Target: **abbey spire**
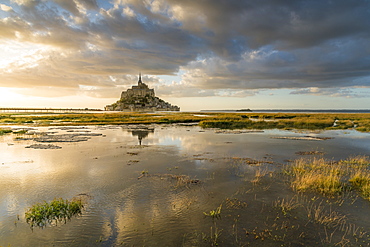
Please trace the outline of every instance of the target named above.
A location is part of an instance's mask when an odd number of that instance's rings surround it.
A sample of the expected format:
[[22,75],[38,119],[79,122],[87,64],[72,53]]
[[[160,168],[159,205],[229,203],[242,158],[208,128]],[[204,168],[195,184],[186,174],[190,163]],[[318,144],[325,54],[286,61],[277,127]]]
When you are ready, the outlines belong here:
[[141,71],[139,74],[139,78],[138,85],[140,86],[142,84],[141,75]]

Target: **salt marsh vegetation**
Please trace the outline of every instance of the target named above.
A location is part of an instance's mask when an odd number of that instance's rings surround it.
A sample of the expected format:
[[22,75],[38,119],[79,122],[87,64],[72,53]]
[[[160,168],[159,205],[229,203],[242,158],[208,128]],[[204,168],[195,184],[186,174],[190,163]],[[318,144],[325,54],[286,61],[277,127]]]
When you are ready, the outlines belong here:
[[302,192],[312,191],[320,193],[327,196],[334,196],[339,195],[348,191],[355,190],[359,192],[365,199],[370,200],[370,161],[368,156],[356,156],[345,160],[335,161],[327,160],[323,158],[310,158],[312,159],[301,158],[296,160],[290,165],[286,166],[285,173],[290,175],[292,179],[290,183],[292,188],[297,191]]
[[27,222],[30,226],[32,228],[37,226],[42,228],[49,224],[61,222],[65,223],[69,220],[74,216],[82,213],[83,205],[81,200],[66,200],[59,198],[60,199],[55,199],[50,202],[38,203],[32,206],[27,210],[25,214],[25,218]]
[[122,112],[108,113],[83,113],[79,114],[71,113],[64,113],[46,114],[42,113],[26,114],[4,113],[0,114],[0,123],[7,124],[23,124],[40,126],[61,125],[108,125],[131,124],[171,124],[175,123],[192,124],[198,124],[202,127],[207,128],[236,129],[307,129],[311,130],[320,129],[355,129],[359,131],[366,132],[370,132],[370,114],[362,113],[325,113],[327,114],[318,113],[219,113],[206,112],[208,113],[190,112],[145,113]]

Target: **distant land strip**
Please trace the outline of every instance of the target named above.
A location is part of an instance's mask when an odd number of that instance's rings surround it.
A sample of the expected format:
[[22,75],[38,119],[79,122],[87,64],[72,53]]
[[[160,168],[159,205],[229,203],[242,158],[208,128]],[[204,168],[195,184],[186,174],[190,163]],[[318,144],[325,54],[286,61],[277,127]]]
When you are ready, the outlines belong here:
[[235,110],[201,110],[201,112],[245,112],[264,113],[370,113],[370,109],[252,109],[254,110],[248,109],[239,109]]
[[98,109],[80,108],[38,108],[18,108],[14,107],[10,108],[1,108],[0,106],[0,111],[3,112],[77,112],[96,111],[102,111],[102,109]]
[[202,112],[252,112],[252,110],[250,109],[238,109],[234,110],[199,110]]

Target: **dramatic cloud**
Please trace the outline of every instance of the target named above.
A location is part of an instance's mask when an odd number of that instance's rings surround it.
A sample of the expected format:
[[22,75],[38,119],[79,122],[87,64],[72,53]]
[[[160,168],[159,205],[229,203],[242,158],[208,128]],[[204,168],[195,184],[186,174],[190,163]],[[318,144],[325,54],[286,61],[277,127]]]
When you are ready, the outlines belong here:
[[[97,97],[115,97],[118,91],[136,81],[136,75],[140,71],[147,75],[146,82],[165,95],[180,96],[222,96],[243,97],[257,94],[258,90],[286,88],[294,90],[291,94],[303,94],[348,96],[352,87],[369,87],[370,65],[370,2],[366,0],[349,1],[345,0],[295,0],[263,0],[259,1],[221,0],[186,1],[180,0],[115,0],[110,2],[94,0],[52,0],[8,0],[0,4],[0,43],[2,47],[0,63],[1,87],[37,88],[40,95],[53,88],[59,88],[58,96],[80,92]],[[180,83],[162,82],[156,75],[175,75],[180,71],[184,71]]]

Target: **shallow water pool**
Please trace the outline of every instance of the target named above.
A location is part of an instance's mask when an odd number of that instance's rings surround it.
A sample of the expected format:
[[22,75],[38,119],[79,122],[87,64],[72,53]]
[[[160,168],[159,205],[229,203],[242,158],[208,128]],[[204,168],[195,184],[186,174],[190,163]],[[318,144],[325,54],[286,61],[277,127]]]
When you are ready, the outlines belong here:
[[[295,243],[290,240],[280,238],[269,238],[267,232],[259,234],[261,229],[275,216],[272,205],[277,198],[295,195],[282,181],[270,175],[291,160],[301,157],[296,152],[309,151],[319,151],[327,159],[343,159],[356,155],[370,155],[370,134],[353,131],[300,132],[276,130],[266,130],[262,132],[217,132],[211,129],[204,130],[196,126],[166,125],[145,126],[47,127],[34,128],[35,135],[6,135],[1,137],[0,148],[0,246],[208,246],[218,244],[222,246],[242,246],[248,244],[255,246],[273,246],[277,243],[288,243],[292,245],[323,243],[320,236],[300,239]],[[86,202],[82,215],[73,218],[69,221],[53,223],[44,228],[30,228],[24,217],[25,211],[33,204],[58,198],[71,199],[77,196],[84,197]],[[349,216],[354,220],[369,212],[369,205],[359,199],[356,204],[358,215]],[[222,205],[222,215],[221,220],[204,215]],[[65,137],[62,142],[59,135],[87,136],[87,141],[69,141]],[[315,225],[308,224],[305,229],[299,222],[290,224],[299,226],[306,235],[315,231]],[[265,183],[259,184],[253,182],[259,169],[264,171]],[[56,145],[60,149],[33,149],[31,144]],[[41,142],[36,139],[46,134],[53,137],[46,142]],[[370,227],[368,223],[359,220],[359,229]],[[265,235],[267,242],[257,242]],[[83,135],[87,133],[94,133],[102,135]],[[261,236],[258,240],[248,236],[253,236]],[[284,224],[278,221],[275,228]]]

